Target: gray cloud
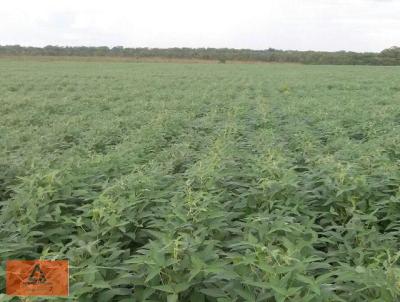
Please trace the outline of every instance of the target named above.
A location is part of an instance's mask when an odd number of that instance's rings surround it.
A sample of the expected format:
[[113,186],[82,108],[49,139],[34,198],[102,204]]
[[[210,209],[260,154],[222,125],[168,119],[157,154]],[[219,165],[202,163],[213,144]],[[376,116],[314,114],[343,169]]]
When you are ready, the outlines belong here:
[[400,1],[382,0],[271,0],[267,1],[257,0],[209,0],[197,1],[172,0],[168,1],[156,0],[141,1],[117,0],[112,1],[94,0],[79,1],[75,0],[39,0],[33,1],[21,0],[3,3],[0,13],[0,44],[15,44],[44,46],[49,44],[66,45],[122,45],[134,47],[146,46],[151,47],[226,47],[262,49],[266,48],[334,50],[378,51],[390,46],[400,44]]

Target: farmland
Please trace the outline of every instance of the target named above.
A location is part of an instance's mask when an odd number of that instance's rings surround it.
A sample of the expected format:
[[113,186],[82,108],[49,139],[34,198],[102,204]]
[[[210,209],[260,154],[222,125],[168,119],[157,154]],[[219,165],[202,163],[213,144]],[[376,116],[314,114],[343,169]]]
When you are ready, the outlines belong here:
[[[70,299],[76,301],[190,301],[195,302],[268,301],[396,301],[400,296],[400,67],[336,66],[309,66],[282,64],[196,64],[117,62],[19,61],[0,59],[0,259],[68,259],[70,263]],[[0,292],[4,292],[4,260],[0,270]],[[12,299],[2,294],[0,300]]]

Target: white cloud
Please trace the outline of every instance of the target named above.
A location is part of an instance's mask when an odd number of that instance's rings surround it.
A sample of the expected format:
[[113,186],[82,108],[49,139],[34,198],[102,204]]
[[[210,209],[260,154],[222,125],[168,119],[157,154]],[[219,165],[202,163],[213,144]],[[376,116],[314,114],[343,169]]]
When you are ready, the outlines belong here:
[[132,47],[227,47],[264,49],[270,47],[288,49],[379,51],[387,47],[400,44],[400,1],[380,0],[248,0],[204,0],[200,1],[186,0],[154,0],[140,1],[116,0],[112,1],[94,0],[34,0],[16,0],[2,3],[0,10],[0,44],[16,44],[42,46],[50,44],[55,45],[121,45]]

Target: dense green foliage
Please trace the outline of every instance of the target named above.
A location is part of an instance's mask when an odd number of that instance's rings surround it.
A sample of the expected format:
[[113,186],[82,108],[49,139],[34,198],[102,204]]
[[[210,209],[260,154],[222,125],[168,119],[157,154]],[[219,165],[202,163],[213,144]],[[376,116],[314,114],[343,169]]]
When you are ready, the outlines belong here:
[[33,47],[23,47],[16,45],[12,46],[0,46],[0,55],[54,56],[103,56],[124,57],[147,58],[186,59],[215,60],[223,62],[227,60],[236,61],[284,62],[319,65],[323,64],[346,65],[400,65],[400,48],[396,47],[392,47],[384,50],[380,53],[361,53],[341,51],[337,52],[309,51],[286,51],[274,49],[262,50],[215,48],[171,48],[167,49],[149,48],[125,48],[121,46],[112,48],[106,47],[69,47],[47,46],[43,48]]
[[[191,301],[195,302],[264,301],[397,301],[400,293],[399,241],[400,231],[400,104],[399,67],[359,67],[246,64],[183,64],[36,62],[17,62],[1,60],[0,65],[0,140],[0,259],[70,259],[71,301]],[[0,291],[4,289],[4,260],[0,272]]]

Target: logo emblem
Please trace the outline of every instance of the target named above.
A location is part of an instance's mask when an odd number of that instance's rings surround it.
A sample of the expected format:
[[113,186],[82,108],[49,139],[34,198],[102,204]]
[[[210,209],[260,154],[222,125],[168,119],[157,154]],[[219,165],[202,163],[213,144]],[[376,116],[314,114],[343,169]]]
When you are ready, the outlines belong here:
[[40,269],[40,265],[38,264],[36,264],[33,269],[28,279],[28,284],[45,284],[46,282],[46,278],[44,272]]
[[67,260],[48,261],[46,260],[8,260],[6,263],[6,294],[12,296],[68,296],[69,290],[69,269]]

